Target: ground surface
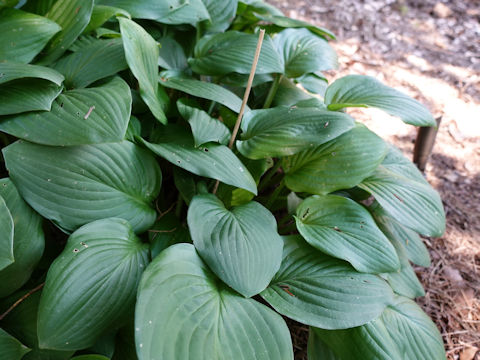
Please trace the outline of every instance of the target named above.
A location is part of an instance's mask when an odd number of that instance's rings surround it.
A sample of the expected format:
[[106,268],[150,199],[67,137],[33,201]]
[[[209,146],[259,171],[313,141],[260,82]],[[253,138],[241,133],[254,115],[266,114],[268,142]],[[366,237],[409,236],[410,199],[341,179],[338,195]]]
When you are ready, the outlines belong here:
[[[337,36],[337,41],[331,43],[339,53],[340,70],[326,74],[331,79],[351,73],[371,75],[391,86],[404,91],[427,105],[434,115],[442,119],[434,150],[426,169],[426,177],[442,196],[447,218],[447,231],[441,239],[425,239],[432,258],[432,264],[428,269],[417,268],[417,272],[426,290],[426,296],[417,300],[435,322],[442,333],[448,358],[464,360],[480,360],[480,304],[480,0],[474,0],[337,0],[269,0],[291,17],[306,20],[332,30]],[[365,122],[373,130],[402,149],[411,158],[416,129],[382,113],[370,109],[365,111],[353,110],[352,115]],[[297,359],[306,359],[306,328],[296,325],[293,335]]]

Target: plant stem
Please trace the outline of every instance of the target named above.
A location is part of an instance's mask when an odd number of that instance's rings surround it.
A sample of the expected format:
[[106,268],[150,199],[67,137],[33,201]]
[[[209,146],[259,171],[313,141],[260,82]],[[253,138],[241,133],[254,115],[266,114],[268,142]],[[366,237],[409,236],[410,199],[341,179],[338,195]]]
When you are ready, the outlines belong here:
[[258,191],[260,191],[264,189],[270,180],[277,172],[281,165],[281,160],[278,160],[274,165],[272,168],[270,168],[261,180],[258,187]]
[[[260,31],[256,49],[248,80],[240,110],[228,145],[231,150],[232,148],[241,123],[252,85],[257,65],[259,58],[265,32],[262,28]],[[219,184],[218,179],[213,189],[213,194],[216,194]]]
[[266,207],[269,208],[273,205],[275,201],[280,194],[281,192],[284,188],[285,184],[283,180],[280,183],[269,198],[267,202]]
[[269,108],[276,95],[280,82],[282,78],[282,74],[277,73],[275,76],[270,88],[263,106],[263,110]]
[[0,316],[0,321],[4,319],[10,312],[22,302],[31,295],[41,289],[45,284],[46,283],[42,283],[36,287],[28,292],[19,299],[12,305],[2,314]]
[[178,217],[179,218],[181,214],[183,202],[183,199],[180,193],[179,192],[176,204],[175,213],[176,217]]

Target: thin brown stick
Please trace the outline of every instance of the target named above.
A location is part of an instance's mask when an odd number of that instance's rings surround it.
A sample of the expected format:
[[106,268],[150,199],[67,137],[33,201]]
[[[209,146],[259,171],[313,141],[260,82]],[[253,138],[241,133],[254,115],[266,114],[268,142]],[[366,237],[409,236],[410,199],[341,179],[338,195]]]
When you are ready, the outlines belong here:
[[0,321],[4,319],[10,312],[22,302],[31,295],[41,289],[45,284],[46,283],[41,283],[41,284],[34,288],[24,295],[19,299],[11,306],[1,315],[0,316]]
[[[262,28],[259,33],[259,36],[255,53],[251,69],[248,80],[240,110],[228,145],[229,148],[232,149],[234,142],[241,124],[246,105],[248,100],[252,85],[254,77],[260,54],[265,32]],[[216,194],[219,186],[219,180],[217,180],[213,189],[213,194]]]

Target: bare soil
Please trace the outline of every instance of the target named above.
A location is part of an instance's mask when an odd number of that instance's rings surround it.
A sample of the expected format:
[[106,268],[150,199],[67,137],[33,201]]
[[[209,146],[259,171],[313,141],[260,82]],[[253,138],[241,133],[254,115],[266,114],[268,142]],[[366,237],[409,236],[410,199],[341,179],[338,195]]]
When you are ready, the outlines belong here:
[[[425,104],[435,116],[442,118],[435,146],[425,172],[426,177],[442,196],[447,218],[447,231],[440,239],[425,239],[432,258],[432,265],[428,268],[415,268],[426,290],[426,297],[416,299],[437,325],[443,337],[448,359],[480,360],[480,105],[480,0],[268,0],[291,17],[301,19],[329,29],[337,35],[337,40],[331,43],[339,55],[340,69],[326,74],[330,80],[353,73],[373,76],[387,84],[407,93]],[[356,119],[364,122],[374,131],[400,148],[411,158],[417,129],[379,111],[368,109],[350,111]],[[307,327],[294,323],[292,333],[297,359],[306,359]]]

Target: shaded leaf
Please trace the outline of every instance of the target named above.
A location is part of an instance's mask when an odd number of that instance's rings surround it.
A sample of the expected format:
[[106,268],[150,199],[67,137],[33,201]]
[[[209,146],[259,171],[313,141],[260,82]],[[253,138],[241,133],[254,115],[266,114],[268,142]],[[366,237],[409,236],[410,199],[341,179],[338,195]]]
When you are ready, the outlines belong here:
[[19,141],[3,149],[7,168],[13,181],[17,186],[23,198],[44,217],[54,222],[64,230],[71,231],[85,224],[95,220],[113,216],[128,220],[137,233],[149,228],[155,220],[156,214],[149,204],[159,193],[161,178],[161,172],[155,160],[149,153],[128,141],[91,145],[64,147],[53,147],[34,144],[23,141]]
[[286,173],[285,180],[286,186],[294,192],[307,192],[315,194],[326,194],[336,190],[350,188],[357,185],[368,176],[373,173],[385,156],[387,149],[382,139],[362,125],[357,124],[353,129],[334,139],[322,145],[298,153],[291,157],[283,159],[283,167]]
[[225,0],[221,1],[213,0],[202,0],[208,12],[209,16],[208,24],[206,26],[209,33],[219,32],[223,32],[228,28],[235,17],[237,9],[238,0]]
[[190,360],[234,359],[243,360],[293,360],[293,353],[289,331],[283,319],[277,314],[265,306],[251,299],[246,299],[238,295],[221,283],[202,261],[191,244],[179,244],[171,247],[160,254],[149,266],[142,277],[136,308],[136,317],[135,321],[137,353],[140,360],[150,359],[154,357]]
[[25,346],[12,336],[2,329],[0,327],[0,358],[8,360],[20,360],[24,355],[31,350]]
[[88,144],[121,141],[125,135],[129,120],[132,100],[129,87],[122,78],[116,77],[105,84],[95,88],[81,89],[68,91],[60,95],[53,104],[51,111],[31,112],[9,117],[0,121],[0,130],[20,138],[41,144],[59,146]]
[[315,108],[278,107],[269,109],[249,111],[243,118],[241,140],[237,141],[237,149],[246,157],[254,159],[292,155],[308,148],[322,144],[331,140],[351,129],[354,125],[354,121],[349,115],[325,111]]
[[93,7],[94,0],[57,0],[46,14],[46,17],[54,21],[61,26],[62,30],[55,35],[42,52],[43,55],[37,63],[41,65],[50,64],[59,58],[74,42],[83,31],[89,22]]
[[0,179],[0,197],[2,197],[11,215],[14,224],[13,243],[13,256],[16,261],[4,268],[0,272],[0,298],[9,295],[22,286],[29,279],[31,274],[41,257],[44,249],[44,235],[42,227],[42,218],[29,207],[21,197],[14,185],[8,178]]
[[163,68],[169,70],[182,70],[188,67],[187,60],[184,49],[182,47],[173,37],[169,36],[164,36],[158,40],[161,46],[159,52],[158,65]]
[[96,4],[93,8],[90,20],[87,26],[82,33],[89,33],[96,29],[100,27],[111,18],[118,16],[123,16],[130,19],[130,14],[126,11],[122,9],[110,6],[100,5]]
[[[198,80],[176,77],[166,77],[164,72],[162,73],[159,79],[160,83],[165,87],[175,89],[197,97],[208,99],[219,103],[238,113],[240,109],[242,101],[237,95],[219,85]],[[247,105],[246,111],[249,109]]]
[[112,39],[110,40],[99,40],[61,59],[55,63],[54,68],[65,76],[65,86],[68,88],[82,88],[87,86],[100,79],[108,77],[128,68],[125,58],[122,39]]
[[158,65],[159,51],[157,42],[141,26],[126,18],[118,18],[120,25],[125,53],[125,57],[130,69],[139,82],[140,91],[140,95],[156,118],[163,123],[167,122],[163,109],[168,101],[168,98],[163,90],[159,88],[157,80],[158,74]]
[[315,26],[307,22],[300,20],[291,18],[284,16],[272,14],[255,14],[258,18],[266,22],[269,22],[277,26],[285,28],[305,28],[309,30],[313,33],[317,35],[321,36],[327,39],[335,39],[334,34],[327,29],[321,27]]
[[[197,73],[207,75],[224,75],[233,72],[244,74],[249,74],[250,72],[258,39],[257,35],[233,31],[228,31],[199,39],[195,47],[194,58],[189,59],[189,64],[192,70]],[[264,40],[256,70],[257,74],[272,73],[279,73],[283,72],[283,65],[276,50],[268,34]]]
[[275,310],[288,317],[305,324],[330,329],[341,329],[360,325],[378,317],[393,298],[393,294],[386,282],[376,275],[358,273],[346,263],[330,257],[312,248],[299,236],[285,236],[282,265],[270,285],[261,295]]
[[189,106],[189,102],[181,99],[177,103],[177,107],[182,117],[189,122],[191,127],[196,147],[208,142],[217,142],[224,145],[227,145],[231,136],[230,130],[220,121],[210,116],[204,111],[193,106]]
[[154,143],[139,139],[145,146],[156,154],[164,158],[171,163],[197,175],[203,176],[219,180],[224,183],[243,188],[256,194],[257,191],[255,182],[251,175],[245,167],[230,149],[223,145],[212,143],[208,143],[196,148],[194,142],[192,135],[186,130],[176,125],[170,125],[163,128]]
[[330,110],[338,110],[347,107],[374,107],[383,110],[389,114],[400,118],[406,123],[418,126],[435,126],[436,122],[431,114],[422,104],[410,97],[394,89],[382,84],[374,78],[361,75],[349,75],[339,79],[334,82],[327,88],[325,96],[325,102]]
[[8,8],[0,11],[0,34],[2,34],[0,41],[0,62],[8,61],[12,61],[26,64],[32,61],[36,55],[40,52],[52,37],[62,29],[57,23],[47,18],[15,9]]
[[190,231],[196,250],[214,273],[227,284],[235,290],[246,297],[250,297],[260,292],[266,288],[280,266],[282,254],[282,240],[278,234],[276,221],[270,211],[257,202],[252,202],[230,209],[226,209],[221,201],[213,194],[195,196],[189,206],[187,219]]
[[358,272],[379,273],[396,271],[400,269],[400,263],[394,247],[378,228],[369,212],[354,201],[337,195],[328,195],[326,196],[313,196],[306,199],[298,206],[296,213],[296,224],[299,231],[309,244],[327,254],[348,261]]
[[338,360],[338,359],[333,352],[320,338],[310,326],[309,330],[308,343],[307,347],[308,355],[308,360]]
[[0,233],[0,271],[15,261],[14,256],[13,248],[14,234],[14,223],[10,212],[2,196],[0,194],[0,229],[2,229]]
[[283,55],[284,73],[288,78],[295,78],[310,73],[327,70],[334,69],[338,66],[337,56],[335,50],[329,45],[327,41],[320,37],[313,34],[307,29],[293,29],[289,28],[282,31],[274,37],[274,42],[278,52]]
[[119,322],[131,309],[135,302],[136,291],[142,272],[148,264],[148,246],[137,237],[126,220],[112,218],[95,221],[80,228],[70,236],[63,252],[53,263],[49,269],[40,302],[38,316],[38,340],[41,348],[63,350],[83,349],[94,344],[101,335]]

